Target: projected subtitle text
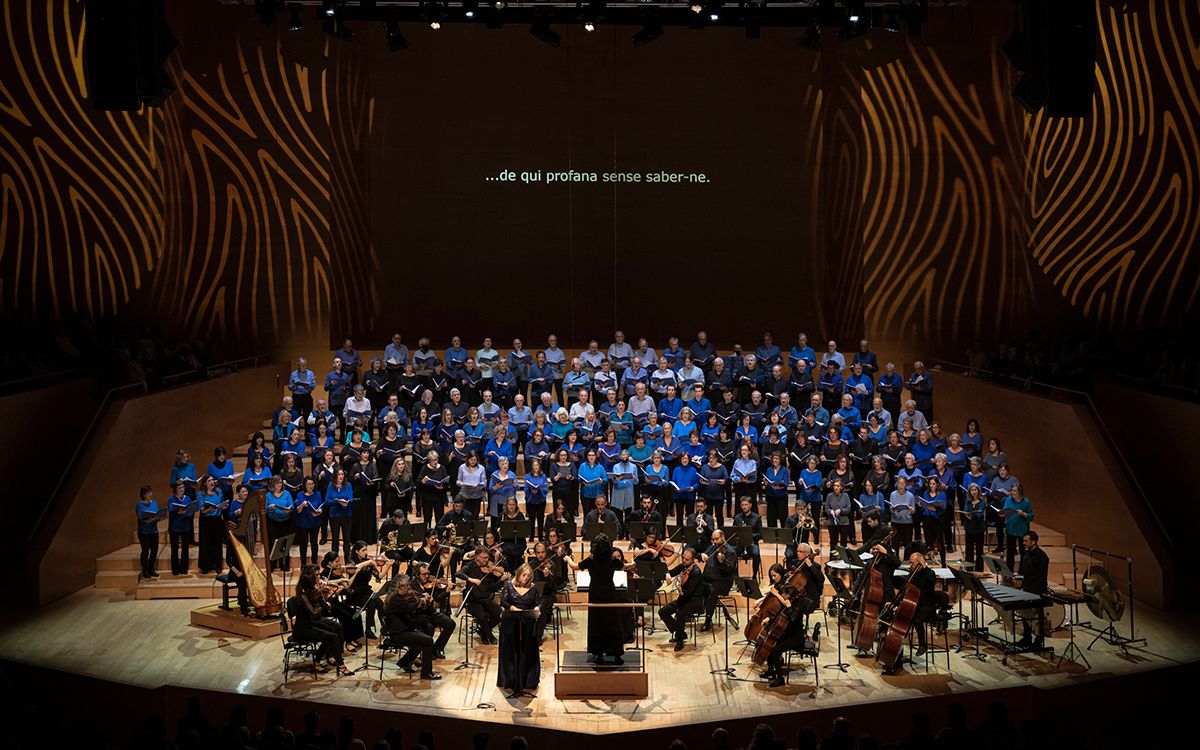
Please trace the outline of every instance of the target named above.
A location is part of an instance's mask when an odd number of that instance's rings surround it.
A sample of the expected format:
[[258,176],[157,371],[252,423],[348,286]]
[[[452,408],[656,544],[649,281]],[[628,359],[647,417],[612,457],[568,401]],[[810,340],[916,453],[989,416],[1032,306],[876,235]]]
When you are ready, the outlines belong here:
[[520,183],[527,185],[544,185],[574,183],[645,184],[711,184],[712,180],[706,173],[659,170],[649,171],[597,172],[534,170],[520,171],[505,169],[495,175],[485,177],[485,181],[492,182]]

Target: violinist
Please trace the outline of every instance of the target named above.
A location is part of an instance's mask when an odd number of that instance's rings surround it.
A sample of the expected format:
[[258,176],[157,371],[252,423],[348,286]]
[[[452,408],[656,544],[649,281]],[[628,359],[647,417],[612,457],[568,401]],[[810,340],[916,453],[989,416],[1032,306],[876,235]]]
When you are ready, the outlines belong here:
[[321,644],[314,656],[315,668],[317,672],[327,672],[330,666],[336,667],[338,675],[352,675],[353,671],[346,668],[342,657],[343,645],[342,625],[330,615],[329,606],[319,584],[316,566],[306,565],[302,569],[296,588],[297,605],[294,626],[296,636],[306,641],[315,641]]
[[324,594],[330,611],[341,625],[345,650],[350,653],[355,653],[363,636],[362,621],[355,617],[353,610],[344,602],[344,594],[351,581],[349,574],[355,571],[343,563],[335,551],[331,550],[324,555],[319,573],[320,577],[319,586]]
[[550,554],[548,545],[544,542],[536,542],[533,548],[533,557],[529,564],[533,570],[533,581],[542,585],[538,607],[541,613],[537,623],[536,636],[539,641],[542,639],[545,629],[550,624],[555,595],[565,578],[565,564],[561,558],[561,553]]
[[349,582],[345,588],[344,603],[351,608],[356,620],[365,607],[368,624],[366,637],[375,638],[374,626],[381,607],[378,599],[372,599],[373,590],[372,583],[382,579],[378,568],[389,560],[385,557],[372,558],[368,553],[368,545],[360,540],[353,543],[349,567],[346,572],[349,576]]
[[[707,585],[704,605],[705,621],[700,630],[706,632],[711,630],[713,615],[719,598],[728,595],[736,575],[738,555],[736,549],[727,543],[723,532],[718,529],[713,532],[710,545],[705,553],[701,554],[700,559],[704,563],[703,578]],[[743,503],[749,505],[749,498],[743,498]]]
[[427,564],[435,577],[452,577],[457,566],[459,550],[440,541],[437,529],[426,529],[421,547],[412,555],[413,562]]
[[634,559],[655,560],[672,557],[677,551],[674,547],[664,541],[658,539],[658,531],[652,527],[646,531],[644,544],[640,544],[638,549],[633,555]]
[[468,585],[464,595],[467,610],[475,620],[480,640],[484,645],[495,645],[497,640],[493,632],[500,619],[501,613],[499,607],[493,600],[495,594],[508,576],[501,564],[493,560],[491,551],[485,547],[478,547],[472,555],[471,559],[457,574],[456,578],[463,581]]
[[407,650],[400,656],[397,665],[401,669],[410,674],[416,671],[413,665],[419,654],[422,662],[420,679],[437,680],[442,678],[433,671],[434,641],[421,627],[420,613],[423,599],[412,589],[409,577],[403,574],[397,579],[394,592],[389,596],[384,615],[389,641],[398,646],[408,646]]
[[391,576],[397,575],[402,562],[412,562],[413,550],[406,544],[401,546],[397,540],[400,530],[408,524],[404,508],[398,507],[392,510],[390,514],[379,527],[378,535],[379,541],[379,548],[383,556],[392,561]]
[[674,643],[674,651],[682,651],[686,642],[686,622],[689,617],[702,611],[704,607],[704,583],[702,574],[695,560],[695,551],[690,547],[683,550],[680,564],[668,571],[666,581],[668,585],[678,578],[679,597],[660,608],[659,613],[672,636],[670,641]]
[[[517,522],[526,520],[525,515],[519,510],[517,501],[515,497],[509,496],[503,508],[498,517],[493,518],[495,534],[500,535],[500,523],[507,521]],[[526,552],[527,544],[525,536],[520,536],[513,539],[506,539],[502,541],[504,555],[506,560],[515,561],[524,558]]]
[[760,676],[770,680],[769,686],[773,688],[781,687],[787,682],[783,656],[790,651],[802,651],[808,648],[807,640],[806,616],[816,609],[816,604],[810,593],[815,586],[814,579],[822,586],[824,581],[816,567],[809,562],[810,548],[806,542],[798,546],[799,565],[809,569],[808,585],[804,592],[799,591],[785,580],[786,570],[779,564],[772,565],[767,574],[771,583],[770,593],[782,601],[785,610],[776,617],[787,617],[789,621],[788,627],[779,638],[767,657],[768,667]]
[[452,586],[452,578],[435,578],[428,564],[418,563],[415,567],[415,579],[411,584],[421,600],[417,616],[417,623],[426,634],[432,637],[436,631],[440,633],[434,643],[433,659],[445,659],[445,648],[457,626],[450,614],[450,593]]
[[563,540],[557,528],[551,527],[546,530],[545,540],[550,556],[557,562],[560,584],[560,588],[567,585],[569,571],[578,570],[578,564],[573,557],[573,552],[569,540]]

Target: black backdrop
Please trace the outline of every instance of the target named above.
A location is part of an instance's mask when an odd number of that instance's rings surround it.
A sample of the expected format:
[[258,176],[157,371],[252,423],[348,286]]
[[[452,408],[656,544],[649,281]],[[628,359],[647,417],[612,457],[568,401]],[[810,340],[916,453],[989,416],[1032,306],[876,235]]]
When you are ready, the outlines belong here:
[[[751,42],[733,29],[672,30],[650,46],[633,48],[628,27],[600,27],[594,35],[562,27],[566,42],[558,49],[542,44],[520,27],[453,26],[442,32],[405,30],[412,46],[401,54],[372,56],[373,113],[368,144],[370,231],[384,279],[379,335],[394,328],[442,342],[456,332],[469,339],[491,334],[501,347],[514,336],[525,336],[535,347],[552,328],[567,343],[607,337],[615,327],[662,344],[670,333],[690,341],[695,329],[706,326],[714,340],[755,342],[765,328],[793,329],[813,322],[815,297],[802,291],[812,279],[813,234],[807,209],[816,135],[805,130],[815,93],[814,56],[794,43],[795,31],[764,29],[763,39]],[[589,172],[674,172],[704,175],[705,182],[613,184],[576,182],[547,184],[547,171]],[[716,300],[736,301],[744,314],[732,316],[717,311]],[[544,181],[522,184],[521,173],[539,171]],[[496,179],[508,169],[515,181]]]

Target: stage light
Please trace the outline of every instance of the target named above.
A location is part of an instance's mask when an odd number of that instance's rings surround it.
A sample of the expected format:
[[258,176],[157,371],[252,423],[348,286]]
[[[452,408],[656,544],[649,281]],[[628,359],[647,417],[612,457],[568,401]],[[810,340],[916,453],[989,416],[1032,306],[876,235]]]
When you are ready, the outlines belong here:
[[478,9],[479,4],[478,0],[463,0],[462,5],[465,18],[470,19],[474,18]]
[[709,20],[713,22],[715,22],[719,21],[719,14],[715,13],[711,13],[709,16]]
[[409,44],[407,40],[401,32],[398,22],[394,19],[385,21],[385,30],[387,42],[387,48],[389,52],[397,52],[408,48]]
[[334,18],[337,14],[337,3],[333,0],[324,0],[322,13],[326,18]]
[[897,8],[893,7],[887,10],[887,15],[883,27],[885,31],[893,33],[900,33],[900,27],[899,12]]
[[503,10],[506,6],[506,2],[503,0],[496,0],[493,3],[493,7],[497,10]]
[[440,30],[442,27],[442,21],[444,17],[444,4],[439,0],[428,0],[424,5],[424,16],[429,25],[432,30]]
[[595,24],[591,21],[586,21],[583,25],[585,32],[590,33],[594,32],[595,28]]
[[702,3],[698,2],[692,2],[690,9],[693,13],[699,14],[703,11],[703,7]]
[[290,32],[301,31],[303,28],[303,23],[300,12],[300,8],[297,6],[292,6],[290,9],[290,17],[287,26],[287,30]]

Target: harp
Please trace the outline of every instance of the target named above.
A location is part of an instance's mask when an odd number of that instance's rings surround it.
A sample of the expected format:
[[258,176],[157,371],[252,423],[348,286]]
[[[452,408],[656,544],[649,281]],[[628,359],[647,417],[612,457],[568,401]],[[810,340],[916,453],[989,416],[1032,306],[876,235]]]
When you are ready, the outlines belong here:
[[[245,502],[237,523],[228,525],[227,536],[246,579],[247,595],[254,607],[256,616],[265,618],[277,615],[281,609],[281,601],[268,568],[267,558],[269,554],[267,531],[265,521],[265,504],[266,490],[258,490],[250,494]],[[262,567],[258,565],[254,557],[237,536],[245,534],[249,528],[253,515],[260,518],[258,525],[264,557]]]

